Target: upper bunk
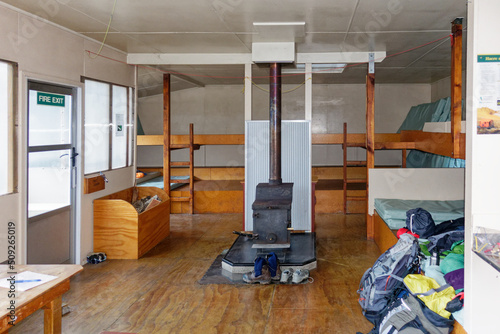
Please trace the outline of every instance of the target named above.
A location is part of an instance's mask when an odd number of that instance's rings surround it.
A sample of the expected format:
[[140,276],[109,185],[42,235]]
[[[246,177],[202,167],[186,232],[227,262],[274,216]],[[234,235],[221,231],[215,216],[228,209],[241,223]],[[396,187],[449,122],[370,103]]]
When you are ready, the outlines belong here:
[[[462,22],[458,19],[453,22],[452,29],[453,36],[452,40],[451,65],[452,70],[451,77],[451,88],[449,125],[441,128],[433,126],[434,129],[404,130],[399,133],[375,133],[374,129],[375,111],[374,101],[375,83],[375,73],[368,73],[366,83],[366,133],[357,133],[347,134],[347,141],[349,146],[362,147],[367,149],[368,168],[372,168],[374,150],[417,150],[456,159],[465,159],[465,135],[462,131]],[[245,134],[200,134],[194,136],[194,144],[199,146],[208,145],[245,145]],[[317,133],[312,135],[312,145],[341,145],[345,142],[342,133]],[[137,145],[162,145],[165,141],[164,135],[137,135]],[[185,145],[189,143],[189,135],[170,135],[170,145]]]
[[[450,123],[443,123],[428,129],[418,130],[404,130],[399,133],[376,133],[374,144],[376,150],[387,149],[401,150],[405,149],[410,150],[418,150],[444,156],[460,159],[465,159],[465,145],[460,145],[457,155],[453,150],[453,142],[451,136],[451,131],[448,130]],[[213,145],[245,145],[245,139],[243,134],[205,134],[201,135],[194,135],[194,142],[196,146]],[[343,133],[334,133],[332,134],[312,134],[312,145],[343,145]],[[137,135],[137,145],[142,146],[163,146],[163,135]],[[347,140],[350,146],[366,148],[366,134],[362,133],[348,133]],[[185,145],[189,143],[189,135],[171,135],[171,140],[172,144]],[[465,133],[459,133],[460,143],[465,143]]]

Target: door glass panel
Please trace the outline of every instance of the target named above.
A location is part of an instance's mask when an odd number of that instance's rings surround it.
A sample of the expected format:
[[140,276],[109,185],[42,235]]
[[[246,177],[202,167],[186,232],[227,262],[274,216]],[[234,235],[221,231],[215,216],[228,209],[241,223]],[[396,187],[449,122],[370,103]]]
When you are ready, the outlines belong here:
[[43,146],[50,145],[71,144],[71,136],[71,117],[72,105],[71,96],[67,96],[59,94],[47,93],[30,89],[29,94],[29,104],[30,108],[29,115],[29,146]]
[[70,158],[71,150],[60,150],[29,153],[28,162],[28,214],[29,218],[70,205],[71,201],[70,191],[71,169]]
[[128,112],[127,89],[126,87],[117,86],[113,86],[113,105],[112,112],[113,116],[112,139],[112,169],[116,168],[125,167],[127,164],[127,125],[128,117],[127,112]]

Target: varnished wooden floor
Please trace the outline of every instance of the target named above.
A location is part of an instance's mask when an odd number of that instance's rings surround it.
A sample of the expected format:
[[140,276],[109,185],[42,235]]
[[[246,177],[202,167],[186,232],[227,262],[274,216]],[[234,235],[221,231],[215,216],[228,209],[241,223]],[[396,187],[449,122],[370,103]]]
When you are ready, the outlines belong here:
[[[377,258],[379,253],[375,243],[365,240],[365,215],[345,215],[327,214],[317,215],[316,220],[318,269],[311,272],[314,282],[310,284],[294,285],[201,285],[197,283],[219,253],[230,247],[236,237],[231,231],[241,229],[241,214],[212,214],[208,215],[171,215],[171,235],[140,260],[109,260],[101,264],[84,266],[84,271],[71,281],[71,289],[62,299],[70,305],[71,313],[63,317],[63,333],[74,334],[90,334],[111,331],[147,334],[160,333],[343,333],[368,332],[372,326],[362,315],[358,304],[356,291],[362,274]],[[9,332],[26,334],[43,332],[43,314],[39,311]]]

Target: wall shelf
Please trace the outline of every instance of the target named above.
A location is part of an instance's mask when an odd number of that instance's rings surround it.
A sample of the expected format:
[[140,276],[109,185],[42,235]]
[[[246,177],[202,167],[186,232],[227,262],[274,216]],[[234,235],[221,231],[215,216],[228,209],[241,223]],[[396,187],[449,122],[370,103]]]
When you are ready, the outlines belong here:
[[482,259],[493,267],[498,271],[500,272],[500,259],[497,257],[488,256],[482,253],[481,253],[474,250],[472,251],[475,253]]
[[478,255],[479,257],[492,266],[498,271],[500,272],[500,231],[494,229],[482,227],[477,226],[474,230],[472,251]]

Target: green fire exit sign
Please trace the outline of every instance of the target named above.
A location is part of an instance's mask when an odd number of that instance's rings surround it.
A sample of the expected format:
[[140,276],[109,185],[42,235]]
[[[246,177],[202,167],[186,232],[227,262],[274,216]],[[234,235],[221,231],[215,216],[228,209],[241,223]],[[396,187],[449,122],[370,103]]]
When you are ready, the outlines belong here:
[[65,97],[64,95],[60,95],[41,92],[37,92],[37,104],[64,107],[65,105]]

